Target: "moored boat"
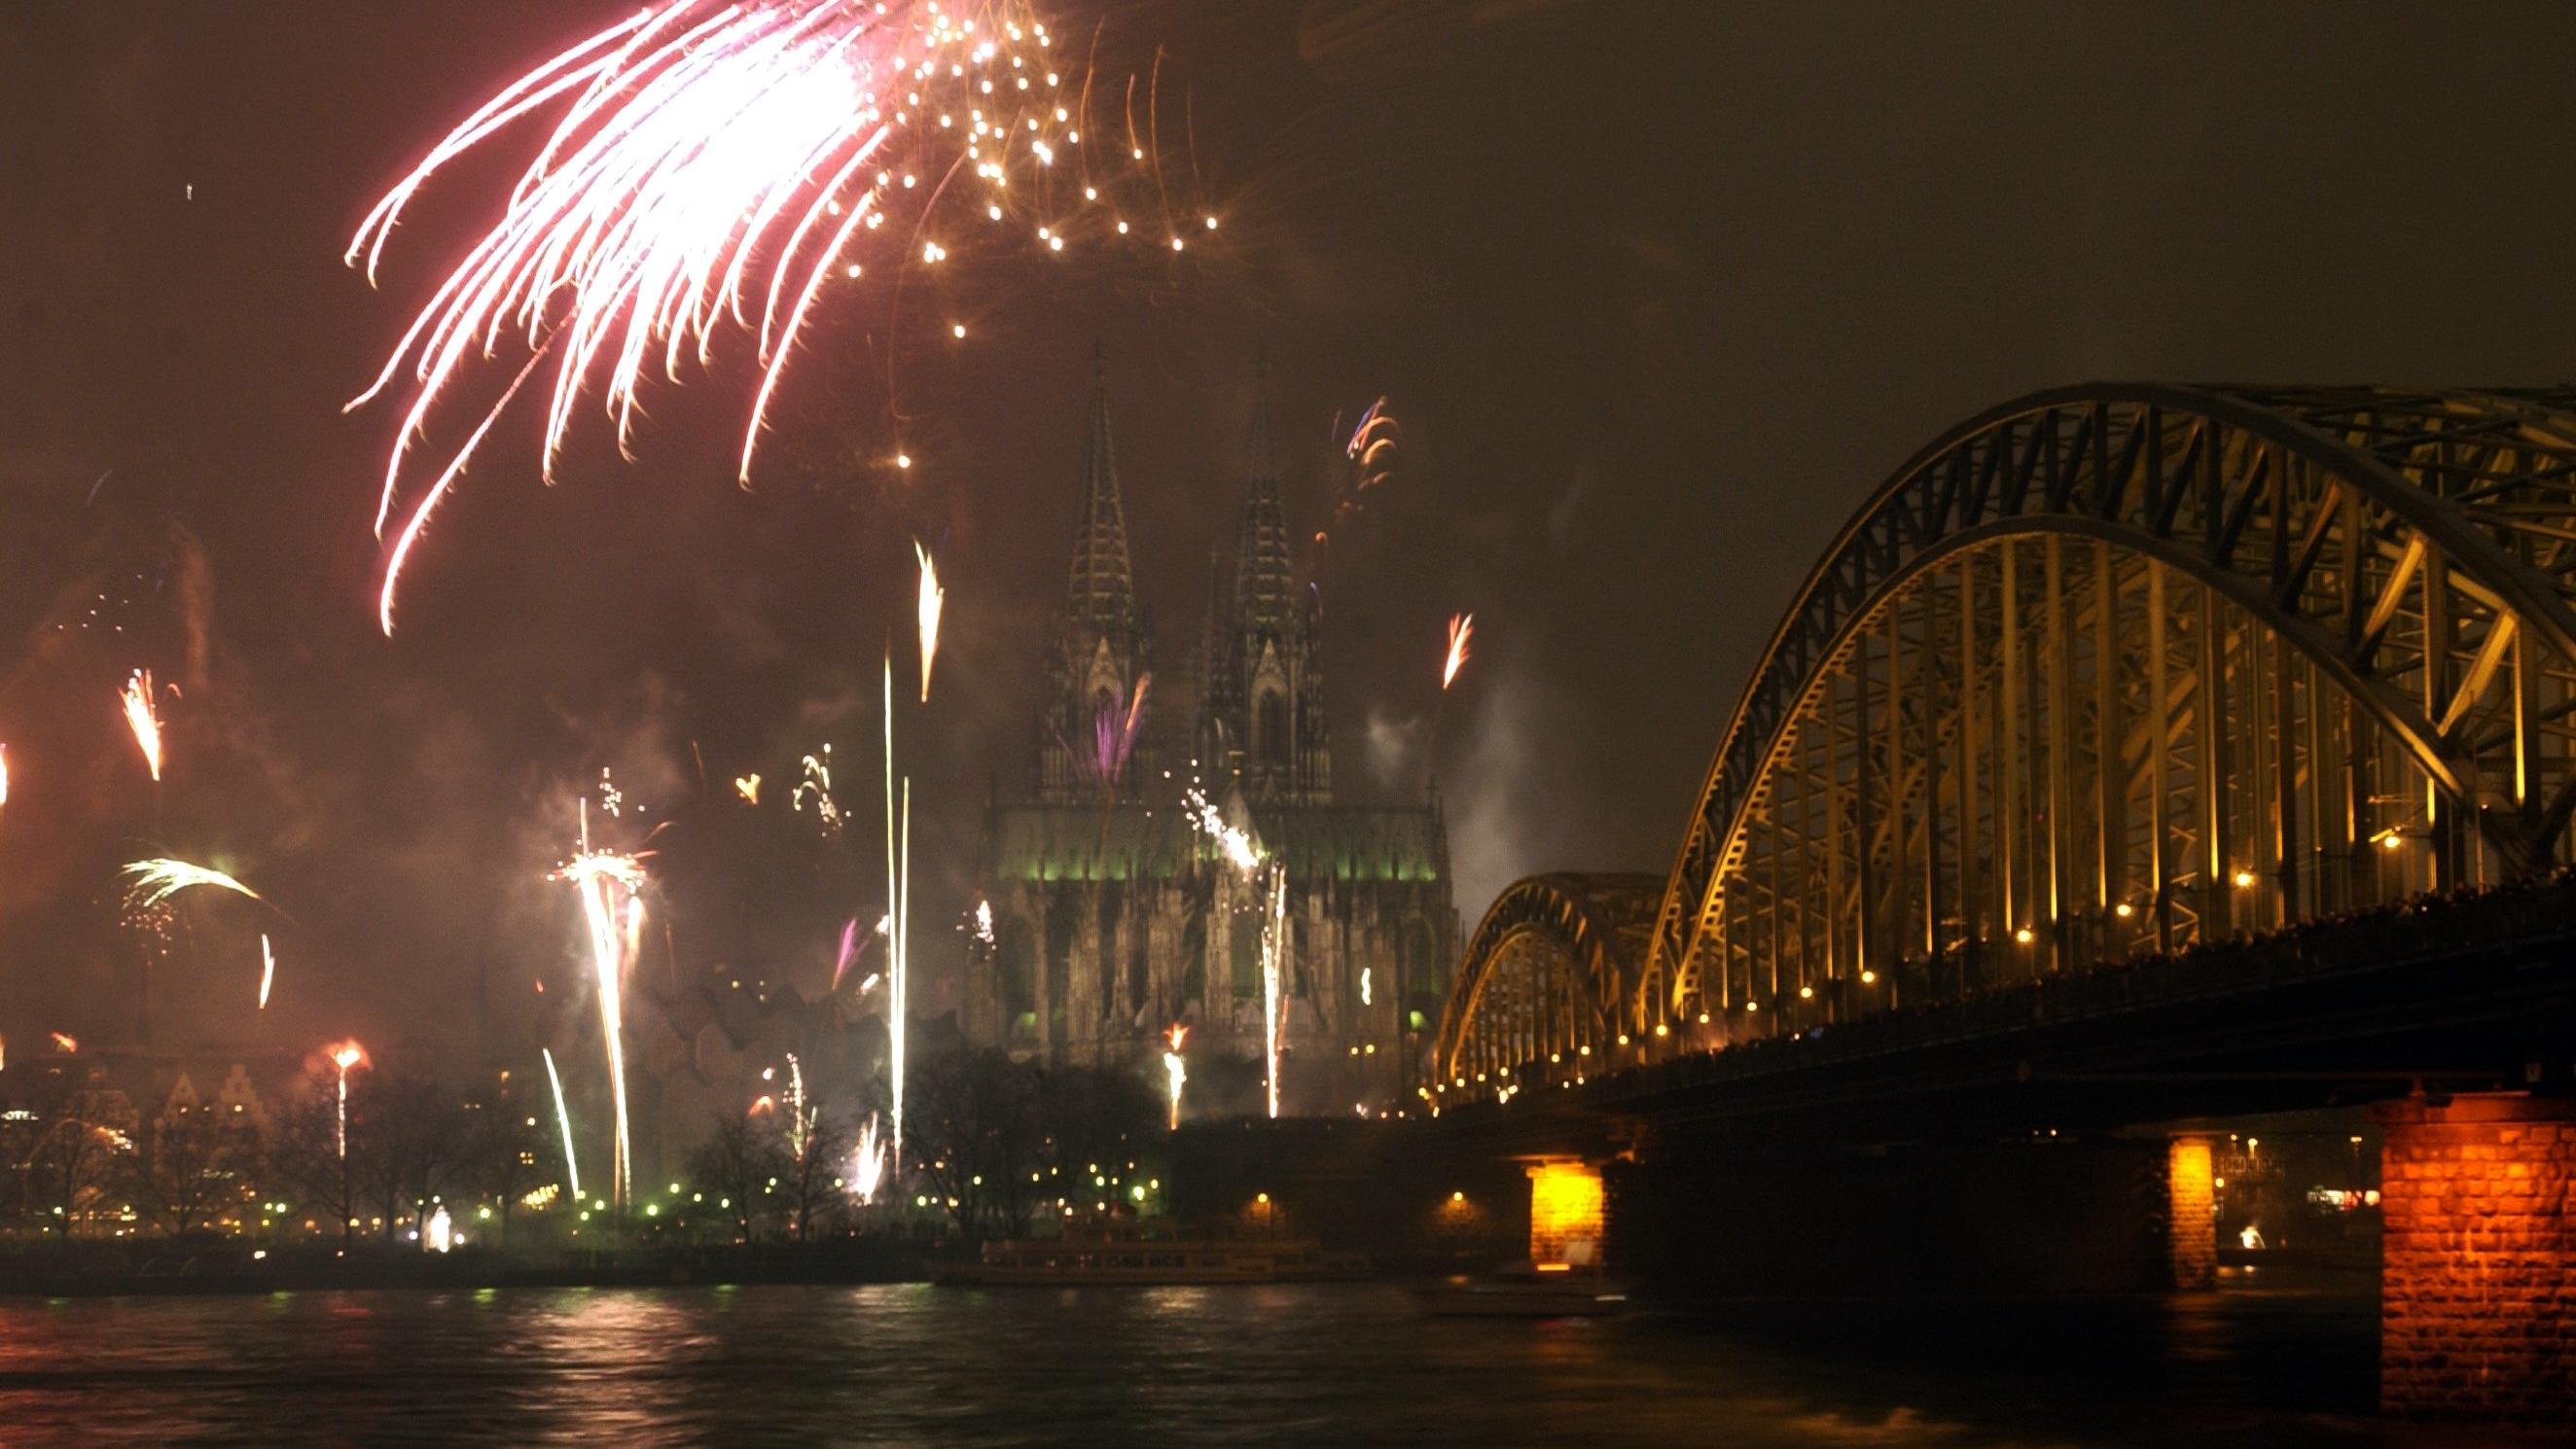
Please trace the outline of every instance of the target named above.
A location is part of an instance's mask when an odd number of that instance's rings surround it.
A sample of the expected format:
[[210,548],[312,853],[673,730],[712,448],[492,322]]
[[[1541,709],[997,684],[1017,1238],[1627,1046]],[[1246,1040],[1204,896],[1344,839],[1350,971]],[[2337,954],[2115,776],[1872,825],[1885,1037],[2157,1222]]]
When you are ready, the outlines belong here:
[[1437,1315],[1547,1318],[1608,1315],[1624,1311],[1627,1301],[1625,1284],[1590,1267],[1557,1263],[1537,1264],[1522,1260],[1481,1276],[1459,1276],[1416,1290],[1426,1310]]

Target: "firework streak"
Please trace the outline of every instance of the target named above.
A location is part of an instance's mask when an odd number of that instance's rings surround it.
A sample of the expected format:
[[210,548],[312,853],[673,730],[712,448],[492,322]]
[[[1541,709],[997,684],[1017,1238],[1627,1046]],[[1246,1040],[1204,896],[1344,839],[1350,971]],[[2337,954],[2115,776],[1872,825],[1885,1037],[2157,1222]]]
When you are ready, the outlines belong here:
[[581,1196],[574,1140],[560,1076],[550,1050],[541,1048],[551,1087],[560,1131],[569,1188],[576,1203]]
[[899,836],[894,751],[892,660],[889,652],[884,665],[883,716],[889,917],[889,995],[890,1153],[893,1170],[900,1178],[903,1144],[908,1024],[908,938],[910,783],[907,777],[902,781]]
[[579,853],[551,877],[572,883],[580,895],[594,975],[611,1084],[614,1123],[611,1188],[613,1204],[622,1209],[631,1185],[631,1141],[622,1038],[622,997],[625,971],[639,951],[644,909],[640,893],[646,878],[639,856],[591,850],[584,809]]
[[1282,1023],[1282,978],[1286,931],[1286,874],[1283,863],[1274,862],[1271,867],[1261,955],[1265,1010],[1264,1017],[1265,1077],[1268,1116],[1275,1120],[1280,1114],[1280,1043]]
[[335,1146],[337,1157],[345,1162],[347,1155],[348,1072],[365,1061],[364,1051],[356,1042],[348,1041],[333,1048],[330,1057],[337,1069],[337,1093],[335,1131]]

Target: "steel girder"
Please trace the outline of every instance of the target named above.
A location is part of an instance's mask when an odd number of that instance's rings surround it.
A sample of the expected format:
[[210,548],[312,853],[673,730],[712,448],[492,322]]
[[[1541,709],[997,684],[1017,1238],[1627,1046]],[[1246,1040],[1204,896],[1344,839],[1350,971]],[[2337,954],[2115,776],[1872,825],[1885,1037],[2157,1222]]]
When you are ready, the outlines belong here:
[[[1624,1025],[1632,1033],[1727,996],[1722,925],[1730,895],[1791,900],[1893,890],[1864,877],[1929,863],[1919,895],[1928,955],[1971,938],[2035,914],[1991,888],[2004,914],[1978,922],[1965,857],[1989,869],[2045,817],[2051,888],[2064,888],[2057,847],[2089,830],[2099,873],[2128,852],[2067,788],[2088,757],[2097,783],[2152,770],[2156,918],[2171,944],[2170,851],[2199,850],[2211,892],[2228,836],[2266,832],[2283,887],[2274,925],[2330,893],[2296,886],[2299,814],[2321,818],[2338,757],[2345,844],[2355,838],[2361,777],[2422,776],[2428,884],[2566,858],[2576,770],[2576,392],[2203,388],[2113,383],[2043,393],[1991,410],[1931,444],[1881,487],[1838,538],[1802,588],[1729,723],[1671,875]],[[1942,758],[1992,768],[2020,750],[2045,757],[2047,777],[2021,781],[2035,799],[1949,783],[1996,837],[1947,863],[1954,898],[1943,914],[1941,846],[1969,826],[1919,807]],[[1858,977],[1873,931],[1866,907],[1844,943],[1799,921],[1793,960]],[[1821,825],[1796,832],[1825,848],[1749,853],[1756,825],[1790,804]],[[2268,762],[2276,779],[2268,822],[2229,816],[2235,775]],[[2232,698],[2258,728],[2307,731],[2229,755]],[[1948,580],[1946,599],[1891,624],[1888,606],[1931,576]],[[2069,653],[2091,648],[2094,700],[2062,697]],[[2005,688],[2045,697],[1983,751],[1958,742],[2025,706]],[[2120,743],[2067,738],[2084,709]],[[2200,830],[2160,817],[2177,802],[2201,811]],[[1861,697],[1855,713],[1820,707],[1835,688]],[[1886,630],[1855,675],[1854,645]],[[2164,744],[2131,757],[2138,729]],[[2054,940],[2052,970],[2080,965]],[[2197,652],[2196,665],[2171,662],[2171,646]]]

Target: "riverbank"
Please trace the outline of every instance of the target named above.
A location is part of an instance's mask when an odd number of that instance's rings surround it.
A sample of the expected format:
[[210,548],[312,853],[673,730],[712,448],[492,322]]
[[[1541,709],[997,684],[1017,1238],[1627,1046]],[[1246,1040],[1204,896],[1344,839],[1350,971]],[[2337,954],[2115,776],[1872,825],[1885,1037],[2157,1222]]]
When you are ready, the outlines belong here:
[[668,1248],[637,1248],[561,1253],[517,1252],[469,1247],[440,1255],[368,1244],[354,1249],[245,1250],[234,1244],[136,1251],[92,1244],[0,1254],[0,1298],[233,1295],[283,1291],[678,1286],[714,1283],[852,1285],[927,1281],[936,1252],[926,1245],[892,1238],[836,1240],[830,1243]]

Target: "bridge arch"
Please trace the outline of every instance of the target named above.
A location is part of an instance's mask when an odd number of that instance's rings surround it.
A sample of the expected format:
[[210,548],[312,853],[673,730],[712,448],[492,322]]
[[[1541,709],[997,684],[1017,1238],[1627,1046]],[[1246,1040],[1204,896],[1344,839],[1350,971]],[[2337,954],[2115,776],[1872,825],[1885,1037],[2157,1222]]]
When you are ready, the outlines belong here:
[[1522,879],[1501,893],[1475,929],[1450,989],[1424,1069],[1429,1081],[1454,1083],[1453,1090],[1471,1090],[1527,1061],[1552,1059],[1572,1071],[1618,1046],[1640,981],[1645,945],[1665,883],[1659,876],[1636,874],[1555,874]]
[[[2576,775],[2576,391],[2407,392],[2379,389],[2222,389],[2111,383],[2039,393],[1972,418],[1923,449],[1870,497],[1805,581],[1729,720],[1611,1026],[1614,1035],[1705,1043],[1953,994],[2568,859]],[[1443,1022],[1441,1042],[1476,1038],[1473,1022]]]

